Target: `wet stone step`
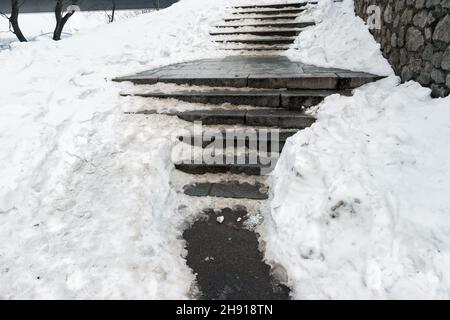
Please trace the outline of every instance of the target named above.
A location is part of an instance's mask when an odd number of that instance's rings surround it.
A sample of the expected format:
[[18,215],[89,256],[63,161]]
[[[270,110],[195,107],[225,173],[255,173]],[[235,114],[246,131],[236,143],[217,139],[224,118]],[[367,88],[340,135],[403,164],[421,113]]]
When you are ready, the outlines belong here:
[[313,22],[283,22],[271,21],[273,22],[268,21],[270,22],[248,23],[239,23],[241,24],[233,23],[216,25],[215,27],[218,28],[236,28],[249,27],[258,28],[256,27],[266,28],[270,27],[277,28],[303,28],[314,25],[316,24]]
[[268,198],[267,187],[262,184],[258,183],[253,184],[245,183],[241,183],[237,181],[230,181],[232,182],[209,183],[196,183],[184,186],[184,193],[187,195],[197,197],[207,197],[205,196],[228,198],[241,199],[264,200]]
[[303,30],[290,29],[286,29],[280,30],[272,29],[263,30],[265,29],[257,30],[241,30],[237,28],[236,30],[226,31],[212,31],[211,30],[210,35],[214,36],[221,35],[237,35],[244,34],[263,36],[269,36],[274,37],[279,36],[290,37],[297,36]]
[[274,109],[237,110],[225,109],[208,109],[206,110],[195,110],[182,112],[166,113],[165,114],[178,116],[181,119],[192,122],[197,121],[201,121],[203,125],[245,125],[250,126],[273,127],[284,129],[304,129],[311,126],[315,122],[315,118],[297,111]]
[[218,49],[220,50],[233,51],[259,51],[257,52],[265,51],[269,51],[267,52],[274,51],[284,51],[289,49],[289,46],[273,46],[269,47],[259,46],[242,46],[240,47],[222,47]]
[[298,8],[304,7],[309,4],[317,4],[317,2],[310,2],[304,1],[306,2],[298,2],[282,3],[262,4],[242,5],[236,5],[232,7],[235,8],[244,9],[261,8],[285,8],[289,7]]
[[306,10],[302,8],[292,8],[270,9],[257,8],[253,9],[238,10],[231,12],[234,15],[252,14],[267,15],[291,14],[297,14],[301,13]]
[[262,176],[270,173],[276,165],[277,159],[275,158],[262,160],[258,159],[249,161],[244,157],[243,161],[237,161],[236,158],[230,163],[224,158],[220,161],[216,160],[216,163],[187,163],[189,162],[175,164],[175,168],[185,173],[197,175],[201,175],[209,173],[216,174],[222,174],[226,173],[237,174],[245,174],[251,176]]
[[272,276],[270,266],[263,261],[263,254],[259,250],[258,235],[244,227],[247,219],[247,212],[245,208],[226,208],[219,211],[211,209],[206,210],[202,213],[201,218],[188,229],[184,231],[183,236],[186,242],[187,256],[187,264],[196,275],[196,281],[200,294],[195,298],[209,300],[288,300],[290,291],[288,287],[280,283]]
[[265,20],[269,21],[276,20],[294,20],[298,18],[298,15],[294,15],[290,14],[290,15],[286,14],[283,14],[279,15],[252,15],[254,16],[247,15],[249,16],[241,15],[222,19],[226,22],[232,21],[247,20]]
[[281,152],[285,144],[287,139],[297,133],[298,129],[269,129],[235,130],[226,130],[206,131],[200,135],[191,135],[178,137],[179,141],[195,146],[205,148],[223,149],[232,148],[246,148],[250,150],[255,150],[271,152]]

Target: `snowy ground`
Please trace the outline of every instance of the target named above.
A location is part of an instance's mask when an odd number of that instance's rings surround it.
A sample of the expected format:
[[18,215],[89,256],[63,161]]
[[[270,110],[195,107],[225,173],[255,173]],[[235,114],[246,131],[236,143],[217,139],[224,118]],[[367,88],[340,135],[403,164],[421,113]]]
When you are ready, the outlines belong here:
[[[119,98],[118,92],[131,89],[130,84],[112,83],[109,79],[166,64],[221,55],[209,38],[210,25],[226,13],[224,9],[232,0],[183,0],[169,8],[107,25],[85,29],[57,43],[43,37],[27,44],[11,43],[11,49],[0,51],[0,160],[0,298],[107,298],[188,298],[194,276],[185,263],[181,232],[196,210],[209,200],[186,207],[186,201],[177,193],[185,176],[174,172],[171,157],[175,135],[188,124],[177,119],[154,115],[146,116],[122,115],[126,111],[142,108],[144,103],[156,109],[186,108],[182,102]],[[379,73],[391,77],[356,90],[353,97],[330,96],[319,108],[315,125],[290,139],[272,178],[272,197],[264,211],[265,221],[259,228],[266,248],[266,258],[293,289],[293,298],[449,298],[450,282],[448,272],[450,268],[449,227],[450,201],[446,195],[449,189],[450,98],[431,100],[428,90],[413,82],[400,85],[362,21],[354,16],[350,0],[339,3],[323,0],[319,9],[309,14],[320,23],[302,33],[288,56],[306,63]]]

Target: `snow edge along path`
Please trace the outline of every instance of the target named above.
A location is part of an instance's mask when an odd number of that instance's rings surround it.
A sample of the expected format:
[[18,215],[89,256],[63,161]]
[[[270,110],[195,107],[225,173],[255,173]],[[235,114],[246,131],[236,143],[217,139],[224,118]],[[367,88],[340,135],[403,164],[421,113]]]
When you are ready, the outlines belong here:
[[[273,265],[278,276],[290,285],[295,299],[446,299],[450,298],[450,200],[448,196],[450,189],[450,97],[443,99],[431,99],[430,90],[413,81],[399,85],[399,79],[393,75],[364,23],[353,14],[352,1],[347,0],[342,4],[326,4],[322,23],[302,34],[297,41],[300,50],[288,52],[304,62],[325,66],[341,67],[390,75],[388,78],[355,90],[353,97],[329,96],[318,108],[317,121],[312,127],[300,132],[288,141],[271,179],[271,202],[264,211],[265,220],[258,230],[262,236],[267,261]],[[328,45],[323,45],[327,39],[335,39]]]
[[171,139],[183,124],[180,120],[160,116],[144,117],[124,116],[123,112],[134,107],[132,99],[119,99],[119,92],[132,86],[127,83],[112,83],[108,79],[166,64],[221,55],[209,38],[210,24],[222,16],[229,1],[183,0],[169,8],[76,34],[70,38],[55,42],[43,38],[26,44],[12,43],[12,49],[0,52],[1,75],[0,136],[0,182],[0,299],[172,299],[187,298],[194,277],[185,262],[181,228],[186,218],[170,201],[170,175],[173,168],[170,158]]

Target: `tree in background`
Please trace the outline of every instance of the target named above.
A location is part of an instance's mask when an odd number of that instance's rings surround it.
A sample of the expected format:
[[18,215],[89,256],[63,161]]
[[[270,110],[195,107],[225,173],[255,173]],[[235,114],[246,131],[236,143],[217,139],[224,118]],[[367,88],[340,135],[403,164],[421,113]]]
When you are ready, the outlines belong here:
[[[55,8],[56,26],[53,35],[53,40],[57,41],[61,40],[61,35],[65,25],[72,15],[77,11],[76,8],[77,0],[68,1],[62,0],[54,0],[56,1]],[[64,15],[64,5],[66,2],[70,3]]]
[[19,41],[23,42],[27,42],[27,40],[23,34],[20,28],[18,20],[20,8],[22,6],[23,2],[24,1],[16,0],[11,0],[11,13],[9,17],[5,14],[0,12],[0,15],[4,17],[9,20],[10,30],[11,32],[15,34]]
[[108,23],[111,23],[115,21],[116,2],[116,0],[111,0],[112,4],[111,14],[106,13],[108,19]]

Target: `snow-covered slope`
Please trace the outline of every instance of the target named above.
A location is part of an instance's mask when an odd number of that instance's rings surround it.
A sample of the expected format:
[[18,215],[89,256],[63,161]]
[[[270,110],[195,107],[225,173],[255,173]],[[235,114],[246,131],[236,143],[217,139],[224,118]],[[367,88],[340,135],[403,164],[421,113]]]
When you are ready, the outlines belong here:
[[[449,299],[450,295],[450,149],[450,98],[431,100],[429,90],[414,82],[399,85],[399,79],[392,75],[386,79],[354,91],[353,97],[330,96],[320,105],[317,115],[318,121],[312,127],[297,134],[288,141],[272,178],[270,207],[266,211],[264,224],[260,229],[266,244],[266,257],[294,289],[294,297],[300,299],[429,298]],[[352,0],[345,0],[343,4],[324,2],[323,23],[310,29],[299,37],[298,50],[293,50],[288,54],[304,61],[326,66],[332,66],[392,74],[381,55],[377,45],[360,19],[354,16]]]
[[180,127],[180,120],[154,117],[152,122],[142,117],[124,117],[123,112],[134,107],[129,99],[120,100],[119,91],[130,84],[118,84],[107,80],[113,77],[140,71],[159,65],[220,55],[213,48],[208,33],[210,23],[224,14],[225,0],[183,0],[167,9],[86,31],[59,42],[44,39],[26,44],[14,43],[12,49],[0,52],[0,210],[0,298],[186,298],[193,277],[183,258],[183,242],[177,239],[184,217],[177,217],[168,207],[170,162],[171,133]]

